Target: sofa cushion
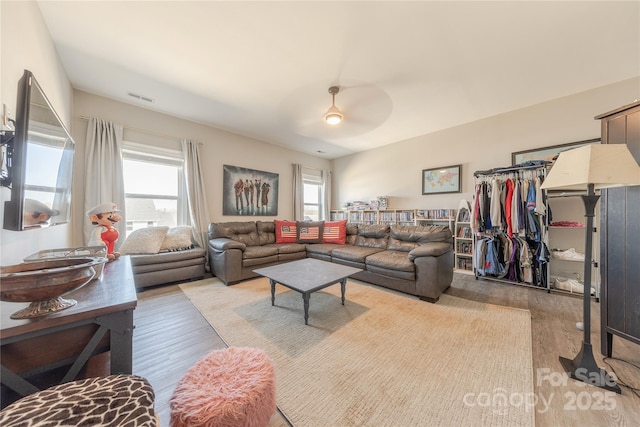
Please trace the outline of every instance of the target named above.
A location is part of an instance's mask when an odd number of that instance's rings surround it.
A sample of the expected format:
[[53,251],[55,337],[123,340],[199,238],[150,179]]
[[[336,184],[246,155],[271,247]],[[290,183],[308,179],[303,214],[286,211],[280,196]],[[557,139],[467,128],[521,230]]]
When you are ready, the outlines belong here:
[[206,257],[202,256],[194,258],[188,258],[180,260],[168,261],[161,263],[150,264],[132,265],[132,270],[135,275],[142,273],[171,270],[172,269],[176,269],[198,265],[205,265],[205,258]]
[[157,227],[148,227],[135,230],[129,235],[121,246],[119,251],[122,255],[133,254],[157,254],[160,249],[169,229],[167,226],[161,226]]
[[271,244],[263,245],[266,247],[271,247],[276,248],[279,254],[296,253],[301,252],[305,252],[306,248],[306,245],[297,243],[284,243],[282,244],[275,243]]
[[140,289],[149,286],[153,286],[166,283],[200,278],[204,276],[207,253],[204,249],[196,246],[195,248],[179,251],[161,252],[157,254],[148,254],[132,255],[130,257],[136,288]]
[[296,243],[297,235],[296,221],[288,221],[274,220],[275,236],[275,243]]
[[242,254],[242,267],[245,268],[278,262],[278,247],[266,245],[268,246],[248,246]]
[[386,249],[381,248],[361,246],[352,246],[346,245],[333,249],[331,253],[332,258],[335,258],[353,262],[364,263],[367,256],[374,254],[378,252],[384,251]]
[[234,240],[243,243],[248,246],[259,246],[260,241],[258,236],[256,223],[253,220],[248,222],[237,222],[215,223],[210,224],[209,229],[209,238],[213,239],[222,237]]
[[275,225],[275,221],[256,221],[256,225],[260,243],[260,245],[272,244],[276,242]]
[[451,229],[447,226],[439,225],[417,226],[391,225],[390,230],[391,237],[397,240],[415,242],[421,244],[429,242],[447,242],[451,241],[452,237]]
[[407,253],[413,249],[419,246],[417,242],[406,241],[395,239],[391,236],[388,243],[388,250],[401,251]]
[[203,259],[206,255],[206,251],[198,246],[194,248],[180,251],[164,252],[156,254],[147,254],[131,255],[130,260],[131,264],[133,267],[145,265],[158,264],[162,264],[191,259]]
[[387,249],[389,234],[389,225],[378,224],[372,225],[360,224],[358,227],[358,233],[355,241],[355,245],[376,248]]
[[409,258],[407,252],[394,250],[386,250],[368,256],[365,261],[366,267],[373,266],[386,269],[403,271],[408,272],[414,272],[415,266],[413,262]]
[[309,221],[298,221],[296,226],[297,230],[297,236],[296,243],[319,243],[322,241],[323,229],[324,221],[319,221],[315,222]]
[[191,280],[203,278],[205,274],[205,269],[204,258],[202,263],[165,270],[159,270],[140,273],[135,273],[134,277],[136,289],[142,289],[151,286],[174,282]]
[[448,226],[413,226],[391,225],[390,230],[390,237],[388,247],[389,250],[395,250],[408,252],[424,244],[431,242],[450,242],[452,238],[452,233]]
[[278,255],[278,248],[271,246],[247,246],[243,254],[243,259],[248,259],[261,258],[269,256]]
[[354,223],[348,223],[347,221],[346,228],[346,244],[350,245],[354,245],[357,237],[358,231],[358,224]]
[[334,249],[344,247],[344,245],[332,243],[323,243],[317,244],[307,245],[306,249],[307,253],[315,254],[326,255],[330,256]]
[[160,251],[171,251],[182,250],[187,249],[193,246],[191,238],[191,232],[192,230],[190,226],[180,226],[176,227],[169,228],[161,246]]
[[336,221],[332,222],[328,221],[324,223],[322,238],[322,243],[333,243],[343,245],[346,243],[346,236],[347,232],[346,227],[347,220],[343,220],[341,221]]
[[278,256],[278,262],[285,262],[307,258],[306,250],[301,252],[285,253],[279,253]]
[[[258,266],[262,266],[268,264],[274,264],[279,262],[279,255],[272,255],[266,257],[246,259],[242,259],[242,268],[253,268]],[[255,273],[251,273],[254,275],[253,277],[255,277]]]
[[[416,277],[415,272],[410,272],[399,270],[383,268],[371,265],[367,265],[366,269],[368,273],[373,273],[382,276],[395,279],[401,279],[407,281],[415,281]],[[411,293],[415,293],[415,289],[408,292]],[[391,287],[394,289],[401,290],[393,286]]]

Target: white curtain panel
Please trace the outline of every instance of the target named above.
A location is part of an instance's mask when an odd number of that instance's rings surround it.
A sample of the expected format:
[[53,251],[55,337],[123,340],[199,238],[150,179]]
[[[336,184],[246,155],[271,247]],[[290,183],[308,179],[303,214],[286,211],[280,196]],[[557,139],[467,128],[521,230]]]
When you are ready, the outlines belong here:
[[294,216],[293,220],[304,220],[303,180],[303,165],[299,164],[293,164],[293,208]]
[[[201,248],[207,250],[208,234],[208,227],[210,220],[207,204],[203,173],[200,158],[200,147],[198,143],[194,141],[186,139],[181,139],[184,162],[184,172],[187,191],[189,209],[192,227],[192,232],[194,240]],[[209,271],[209,260],[206,256],[206,270]]]
[[[116,224],[120,237],[116,245],[116,249],[123,242],[126,234],[125,203],[122,152],[123,126],[97,118],[89,118],[87,131],[85,165],[86,163],[84,208],[85,212],[102,203],[114,202],[121,211],[122,220]],[[85,215],[83,226],[85,245],[89,242],[91,232],[94,227]]]
[[330,170],[322,170],[322,187],[323,191],[322,204],[322,211],[320,219],[328,221],[330,220],[331,199],[332,195],[331,193],[332,171]]

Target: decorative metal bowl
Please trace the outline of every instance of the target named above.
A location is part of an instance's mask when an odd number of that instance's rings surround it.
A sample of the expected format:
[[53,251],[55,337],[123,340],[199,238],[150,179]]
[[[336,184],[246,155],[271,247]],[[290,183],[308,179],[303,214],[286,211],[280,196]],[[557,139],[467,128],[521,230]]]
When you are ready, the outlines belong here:
[[[50,261],[60,259],[87,258],[107,258],[107,250],[105,246],[82,246],[84,247],[64,248],[50,249],[42,250],[23,259],[24,262]],[[95,265],[96,274],[93,280],[100,279],[101,277],[104,264]]]
[[77,300],[61,298],[63,295],[80,288],[90,282],[96,274],[96,268],[103,265],[108,260],[103,257],[88,257],[86,258],[60,259],[46,261],[30,262],[0,268],[0,300],[10,302],[32,302],[29,306],[12,314],[11,319],[21,319],[39,317],[71,307],[77,304]]

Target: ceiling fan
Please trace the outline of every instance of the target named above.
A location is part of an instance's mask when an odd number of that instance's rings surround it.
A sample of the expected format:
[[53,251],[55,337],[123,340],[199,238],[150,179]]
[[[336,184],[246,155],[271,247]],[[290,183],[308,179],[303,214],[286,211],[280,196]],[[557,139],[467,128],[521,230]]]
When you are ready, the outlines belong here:
[[[330,86],[328,90],[332,97],[331,106],[327,109],[326,96],[320,96],[326,89],[322,89],[322,83],[316,83],[303,86],[292,91],[282,101],[279,107],[279,113],[283,124],[297,134],[322,140],[331,141],[350,138],[365,134],[383,124],[391,114],[392,104],[390,96],[378,86],[372,84],[350,81],[345,81],[339,85],[335,84]],[[339,92],[340,96],[338,103],[340,107],[336,106],[336,96]]]

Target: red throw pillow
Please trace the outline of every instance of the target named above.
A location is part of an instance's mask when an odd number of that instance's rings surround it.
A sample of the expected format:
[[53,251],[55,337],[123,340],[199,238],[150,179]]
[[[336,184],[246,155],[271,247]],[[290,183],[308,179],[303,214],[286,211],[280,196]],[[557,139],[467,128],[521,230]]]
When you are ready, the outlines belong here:
[[346,244],[346,226],[347,220],[341,220],[343,221],[325,222],[324,227],[322,242],[325,243],[333,243],[342,245]]
[[295,243],[297,238],[297,229],[295,221],[288,221],[274,220],[275,226],[276,243]]

